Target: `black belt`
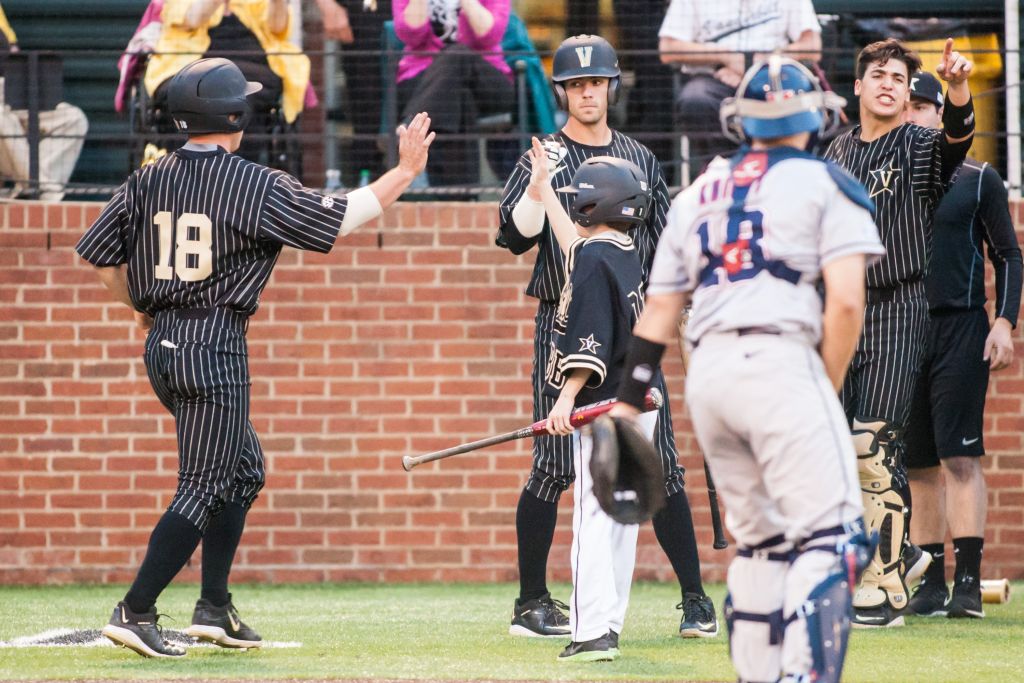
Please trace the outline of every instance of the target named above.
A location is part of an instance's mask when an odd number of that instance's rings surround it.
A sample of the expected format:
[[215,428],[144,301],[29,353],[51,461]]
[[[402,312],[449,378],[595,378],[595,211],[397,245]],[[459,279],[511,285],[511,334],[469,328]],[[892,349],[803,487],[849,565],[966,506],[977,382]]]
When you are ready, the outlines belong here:
[[900,291],[912,291],[918,284],[923,282],[923,278],[919,278],[912,280],[898,283],[889,287],[866,287],[866,303],[873,304],[892,302],[898,300]]
[[207,321],[243,327],[243,330],[247,328],[248,316],[228,308],[217,307],[169,309],[157,311],[154,317],[160,317],[165,316],[174,320],[183,321]]
[[[711,334],[734,335],[738,336],[759,335],[782,335],[783,333],[780,329],[769,326],[752,326],[718,332],[712,332]],[[696,349],[703,340],[699,339],[693,343],[692,348]]]

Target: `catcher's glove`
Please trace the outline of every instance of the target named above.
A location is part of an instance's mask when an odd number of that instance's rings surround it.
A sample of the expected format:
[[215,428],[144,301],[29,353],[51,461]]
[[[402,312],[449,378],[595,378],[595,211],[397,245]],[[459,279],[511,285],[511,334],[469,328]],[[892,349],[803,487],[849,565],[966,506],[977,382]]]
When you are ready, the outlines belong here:
[[590,465],[594,493],[602,509],[617,522],[624,524],[639,524],[651,518],[664,506],[666,498],[661,461],[653,445],[640,430],[635,421],[605,415],[592,422],[591,429],[593,448]]

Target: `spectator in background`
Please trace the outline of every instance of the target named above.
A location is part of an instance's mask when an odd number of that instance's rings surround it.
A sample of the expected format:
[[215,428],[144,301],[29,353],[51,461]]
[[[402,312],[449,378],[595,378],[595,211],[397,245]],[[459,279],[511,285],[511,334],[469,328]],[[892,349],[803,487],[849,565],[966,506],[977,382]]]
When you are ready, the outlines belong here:
[[[28,128],[28,111],[24,109],[11,109],[4,101],[3,79],[0,77],[0,173],[4,178],[13,180],[15,185],[12,197],[33,198],[37,196],[44,201],[59,201],[64,197],[65,188],[79,157],[88,128],[88,121],[82,110],[66,102],[60,102],[55,109],[39,111],[40,142],[39,146],[38,189],[26,187],[30,177],[29,161],[30,151],[26,132]],[[0,54],[18,53],[17,37],[0,5]]]
[[[612,0],[618,31],[622,69],[634,72],[634,82],[628,93],[624,131],[648,147],[661,162],[671,186],[673,178],[669,172],[671,160],[676,159],[675,151],[678,147],[678,139],[672,140],[667,135],[673,128],[672,102],[673,70],[660,62],[658,52],[658,33],[665,11],[666,0]],[[659,134],[666,136],[659,138],[652,137]]]
[[384,95],[380,75],[382,71],[380,48],[383,24],[392,17],[391,0],[316,0],[322,19],[326,37],[338,41],[343,52],[341,66],[346,78],[345,93],[349,100],[348,108],[356,137],[352,142],[350,156],[343,159],[344,184],[352,188],[358,182],[360,171],[367,170],[374,179],[383,171],[384,158],[377,145],[377,137],[380,130],[380,103]]
[[735,147],[722,135],[718,112],[722,99],[734,95],[745,71],[747,58],[757,58],[776,50],[784,50],[787,56],[797,60],[817,61],[821,54],[821,30],[811,0],[766,0],[755,2],[744,0],[718,0],[711,2],[696,0],[671,0],[659,33],[659,49],[663,63],[680,64],[689,77],[678,96],[677,117],[683,133],[689,136],[691,157],[700,168],[716,155],[731,151]]
[[407,122],[416,112],[427,111],[438,134],[427,170],[431,185],[462,185],[476,183],[479,171],[476,140],[444,140],[444,134],[471,132],[478,117],[511,111],[514,106],[514,90],[512,72],[502,56],[501,42],[507,26],[510,9],[510,0],[394,0],[393,11],[396,34],[405,45],[406,53],[400,61],[397,75],[398,103],[401,119]]
[[[262,83],[263,90],[249,98],[255,108],[249,131],[261,133],[269,132],[274,123],[271,112],[280,105],[286,122],[294,123],[302,110],[310,75],[310,62],[300,49],[289,41],[292,19],[288,0],[166,0],[162,12],[163,32],[146,70],[145,87],[159,110],[166,111],[167,87],[172,77],[184,66],[201,57],[220,56],[229,58],[237,64],[248,80]],[[257,162],[266,143],[247,135],[237,154]]]

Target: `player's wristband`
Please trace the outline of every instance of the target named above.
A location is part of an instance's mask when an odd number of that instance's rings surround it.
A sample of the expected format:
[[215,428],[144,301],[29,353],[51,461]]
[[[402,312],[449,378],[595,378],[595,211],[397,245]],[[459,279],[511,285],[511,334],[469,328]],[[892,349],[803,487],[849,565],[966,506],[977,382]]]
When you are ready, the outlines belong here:
[[666,347],[666,345],[633,335],[625,358],[623,374],[618,390],[617,399],[621,402],[634,406],[641,411],[645,410],[645,396],[652,382]]
[[959,106],[955,105],[947,99],[943,111],[942,120],[945,134],[950,138],[957,139],[965,138],[973,134],[975,127],[975,115],[972,97],[965,105]]

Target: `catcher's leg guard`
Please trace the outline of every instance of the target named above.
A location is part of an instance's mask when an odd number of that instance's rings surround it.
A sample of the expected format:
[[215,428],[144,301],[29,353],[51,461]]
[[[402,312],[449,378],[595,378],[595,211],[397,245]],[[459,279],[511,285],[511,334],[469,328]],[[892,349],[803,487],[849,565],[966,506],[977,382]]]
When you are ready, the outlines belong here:
[[729,568],[727,580],[729,592],[724,603],[724,615],[729,635],[730,656],[740,680],[744,682],[776,682],[781,672],[781,652],[783,633],[783,607],[786,576],[791,556],[787,550],[788,546],[783,537],[777,536],[753,548],[740,547]]
[[909,511],[902,495],[895,489],[892,471],[895,465],[891,445],[895,435],[895,429],[885,421],[872,418],[854,418],[852,435],[858,459],[858,468],[865,511],[864,516],[868,533],[878,533],[879,544],[872,560],[865,571],[852,601],[856,608],[872,609],[887,605],[897,611],[907,606],[907,591],[900,570],[902,542],[906,531]]
[[786,683],[839,683],[843,667],[851,622],[853,589],[860,574],[870,563],[875,547],[865,534],[863,524],[858,520],[853,523],[816,532],[797,552],[787,577],[786,626],[783,648],[783,666],[785,673],[781,680]]

